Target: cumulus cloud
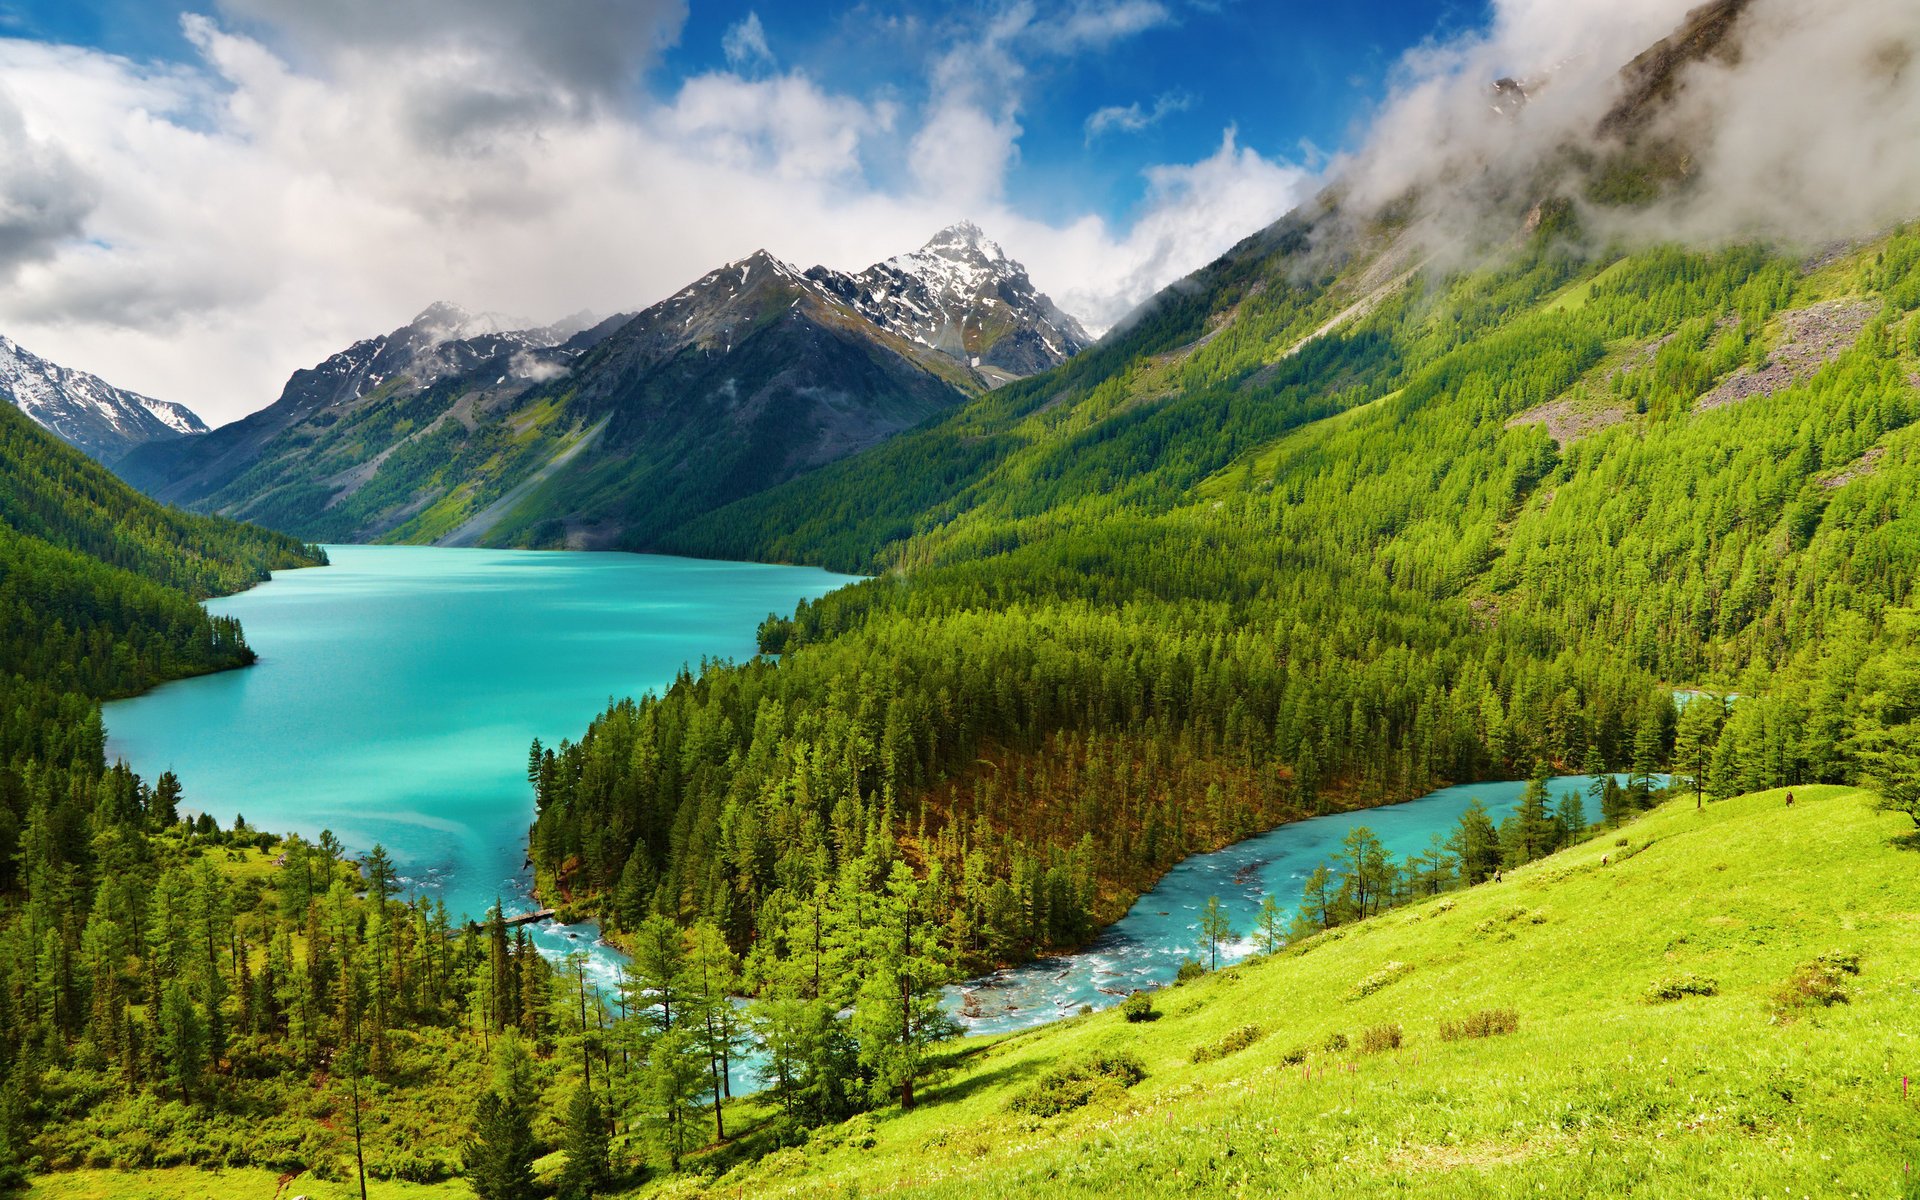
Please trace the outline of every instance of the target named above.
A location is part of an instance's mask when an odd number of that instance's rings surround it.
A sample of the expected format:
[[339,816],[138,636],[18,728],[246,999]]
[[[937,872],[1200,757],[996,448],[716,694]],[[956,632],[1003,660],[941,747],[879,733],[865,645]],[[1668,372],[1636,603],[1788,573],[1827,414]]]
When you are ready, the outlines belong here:
[[1057,302],[1095,329],[1107,329],[1167,284],[1209,262],[1244,237],[1270,223],[1310,195],[1319,177],[1305,166],[1273,161],[1238,143],[1234,130],[1227,130],[1213,155],[1190,165],[1162,165],[1148,170],[1149,193],[1143,210],[1123,234],[1111,230],[1101,221],[1089,219],[1046,240],[1036,237],[1016,251],[1014,238],[1005,239],[1009,250],[1032,267],[1037,279],[1066,279],[1053,294]]
[[17,105],[0,93],[0,161],[6,164],[0,175],[0,279],[12,274],[20,265],[49,257],[60,242],[78,235],[98,196],[94,180],[59,147],[28,133]]
[[222,13],[300,66],[337,66],[365,59],[383,60],[397,55],[442,54],[510,61],[516,68],[508,76],[529,76],[573,90],[609,94],[632,84],[660,51],[677,37],[686,15],[686,0],[568,0],[561,6],[527,0],[231,0],[217,0]]
[[291,371],[407,320],[435,299],[543,317],[576,310],[631,311],[668,295],[717,264],[763,246],[794,262],[856,269],[915,246],[960,214],[975,218],[1031,269],[1036,283],[1095,328],[1282,212],[1300,196],[1305,174],[1227,141],[1200,161],[1156,169],[1138,216],[1118,226],[1093,217],[1051,224],[1022,217],[1002,197],[1017,155],[1029,66],[1052,55],[1092,51],[1171,19],[1160,5],[1129,0],[1045,9],[1019,3],[931,30],[924,96],[848,94],[760,56],[745,31],[733,68],[690,77],[657,94],[633,85],[683,18],[680,4],[580,0],[585,29],[555,30],[549,9],[526,0],[344,0],[355,20],[293,0],[223,0],[215,15],[185,21],[195,60],[171,65],[22,40],[0,40],[0,193],[0,329],[47,356],[226,421],[271,401]]

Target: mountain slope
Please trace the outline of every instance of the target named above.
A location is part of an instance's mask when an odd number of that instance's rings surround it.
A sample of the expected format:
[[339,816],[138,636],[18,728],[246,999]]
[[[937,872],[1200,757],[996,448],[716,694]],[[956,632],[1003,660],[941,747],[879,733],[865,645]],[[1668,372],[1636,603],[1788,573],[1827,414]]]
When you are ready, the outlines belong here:
[[1086,343],[1085,332],[1034,290],[1020,266],[968,226],[946,231],[922,250],[852,277],[816,268],[806,275],[762,252],[718,269],[635,317],[611,319],[589,329],[507,330],[497,321],[483,329],[451,306],[434,306],[403,329],[361,344],[294,378],[276,404],[204,438],[133,454],[120,466],[127,479],[162,498],[323,539],[637,547],[714,508],[875,444],[938,414],[998,381],[1060,361]]
[[584,316],[555,327],[513,330],[498,318],[473,316],[451,304],[437,303],[396,331],[360,342],[312,368],[295,372],[274,404],[204,436],[141,448],[115,467],[131,483],[161,500],[282,526],[290,515],[306,518],[311,536],[350,541],[363,515],[351,510],[326,516],[327,509],[350,497],[388,456],[433,440],[436,451],[478,428],[488,414],[507,406],[530,386],[553,375],[623,320],[618,317],[594,323]]
[[0,396],[44,427],[96,459],[111,462],[144,443],[177,439],[207,431],[199,417],[183,406],[112,387],[94,375],[53,364],[0,335]]

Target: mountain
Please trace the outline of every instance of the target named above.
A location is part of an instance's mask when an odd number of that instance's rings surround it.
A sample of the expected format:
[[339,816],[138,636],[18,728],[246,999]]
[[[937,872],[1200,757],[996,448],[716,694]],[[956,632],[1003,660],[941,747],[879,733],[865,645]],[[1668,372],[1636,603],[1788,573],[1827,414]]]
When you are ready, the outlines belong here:
[[946,411],[998,382],[1055,364],[1086,345],[1086,333],[1033,288],[1024,270],[970,224],[946,230],[920,251],[848,276],[818,268],[804,273],[762,251],[719,268],[637,315],[532,330],[436,304],[400,330],[365,341],[292,379],[276,404],[200,439],[142,450],[120,464],[124,477],[157,497],[319,539],[639,548],[712,509],[862,450]]
[[137,446],[207,432],[203,421],[185,407],[114,387],[95,376],[44,360],[0,335],[0,396],[56,435],[100,461],[111,462]]
[[[512,330],[501,317],[473,315],[450,303],[435,303],[396,331],[362,341],[312,367],[295,372],[273,405],[205,435],[142,447],[116,465],[122,477],[159,499],[196,508],[265,515],[302,511],[302,496],[311,496],[309,463],[329,464],[337,457],[346,472],[398,448],[402,442],[420,443],[451,420],[464,429],[537,381],[550,378],[624,318],[594,322],[584,315],[553,327]],[[406,413],[394,409],[402,398],[417,401]],[[318,500],[323,505],[338,489],[326,489]],[[457,408],[448,390],[461,392]]]
[[961,222],[939,232],[921,250],[892,258],[850,277],[818,266],[807,273],[879,327],[934,348],[977,371],[996,384],[1052,368],[1093,343],[1081,325],[1033,287],[1023,266],[1012,260],[972,222]]

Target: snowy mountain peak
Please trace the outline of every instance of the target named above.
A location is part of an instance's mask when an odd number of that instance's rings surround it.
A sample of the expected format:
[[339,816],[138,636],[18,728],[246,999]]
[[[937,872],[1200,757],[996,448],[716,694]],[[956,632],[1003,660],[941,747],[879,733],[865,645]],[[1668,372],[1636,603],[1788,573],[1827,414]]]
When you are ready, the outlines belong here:
[[462,340],[491,335],[501,335],[531,329],[534,323],[527,319],[491,312],[476,314],[453,302],[437,300],[415,317],[406,328],[431,343]]
[[1048,369],[1091,344],[1092,339],[1079,324],[1034,288],[1023,265],[1012,259],[972,221],[961,221],[940,231],[919,250],[891,258],[851,277],[816,267],[807,277],[839,296],[875,324],[952,357],[994,383]]
[[114,387],[95,376],[44,360],[0,335],[0,396],[62,439],[101,461],[112,462],[143,442],[205,432],[207,426],[185,407]]
[[970,220],[963,220],[947,227],[936,234],[918,252],[923,255],[932,255],[966,260],[975,258],[994,263],[1009,261],[1002,247],[987,237],[982,229]]

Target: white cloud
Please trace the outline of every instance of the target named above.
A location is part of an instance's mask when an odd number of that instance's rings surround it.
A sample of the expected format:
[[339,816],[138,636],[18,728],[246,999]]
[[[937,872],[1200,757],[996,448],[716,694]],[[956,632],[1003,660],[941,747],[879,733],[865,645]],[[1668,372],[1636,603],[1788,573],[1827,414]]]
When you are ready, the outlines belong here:
[[1027,226],[1003,239],[1009,252],[1028,264],[1037,280],[1058,280],[1052,297],[1093,329],[1107,329],[1167,284],[1203,266],[1243,238],[1277,219],[1310,195],[1319,177],[1304,167],[1274,161],[1238,144],[1234,130],[1228,129],[1214,154],[1191,165],[1162,165],[1149,170],[1149,194],[1141,212],[1125,232],[1115,232],[1093,217],[1058,232]]
[[730,67],[736,70],[749,70],[775,67],[776,60],[768,42],[763,24],[756,12],[750,11],[746,17],[729,28],[722,39],[723,51]]
[[1090,114],[1085,123],[1086,140],[1090,144],[1109,131],[1128,133],[1140,132],[1157,124],[1169,114],[1184,111],[1192,105],[1192,98],[1183,93],[1170,91],[1157,97],[1151,110],[1144,109],[1138,101],[1125,106],[1105,106]]
[[0,255],[12,255],[13,278],[0,274],[0,328],[38,353],[227,421],[271,401],[292,371],[403,322],[435,299],[548,319],[562,312],[633,310],[664,297],[717,264],[763,246],[794,262],[856,269],[914,246],[960,215],[979,219],[1067,309],[1101,328],[1151,292],[1277,216],[1300,194],[1305,174],[1226,141],[1201,162],[1156,169],[1141,214],[1124,229],[1090,217],[1050,226],[1009,210],[1003,184],[1019,153],[1021,94],[1034,56],[1095,49],[1167,18],[1158,4],[1089,4],[1044,16],[1019,3],[955,32],[928,64],[925,102],[840,93],[796,71],[715,72],[690,78],[657,99],[627,86],[679,25],[680,5],[591,0],[599,37],[621,42],[618,51],[528,24],[525,0],[477,1],[471,22],[451,20],[468,0],[348,0],[366,21],[337,27],[292,0],[225,0],[222,17],[187,20],[197,60],[170,66],[29,41],[0,40],[0,92],[18,106],[17,124],[0,102]]
[[[1652,133],[1686,150],[1687,178],[1644,209],[1587,208],[1582,216],[1597,235],[1705,244],[1760,238],[1804,243],[1869,235],[1920,212],[1920,68],[1920,6],[1909,0],[1836,0],[1812,7],[1796,0],[1754,0],[1739,12],[1725,53],[1681,68],[1673,95],[1646,108]],[[1516,229],[1516,209],[1539,197],[1541,164],[1567,161],[1567,150],[1601,163],[1619,146],[1600,120],[1622,96],[1621,68],[1643,50],[1678,29],[1699,0],[1495,0],[1493,21],[1486,33],[1426,48],[1408,56],[1363,150],[1334,168],[1355,208],[1366,211],[1418,189],[1428,241],[1438,251],[1505,241]],[[1495,113],[1488,84],[1500,76],[1533,77],[1532,97],[1522,108]],[[1583,194],[1577,176],[1566,191]]]

